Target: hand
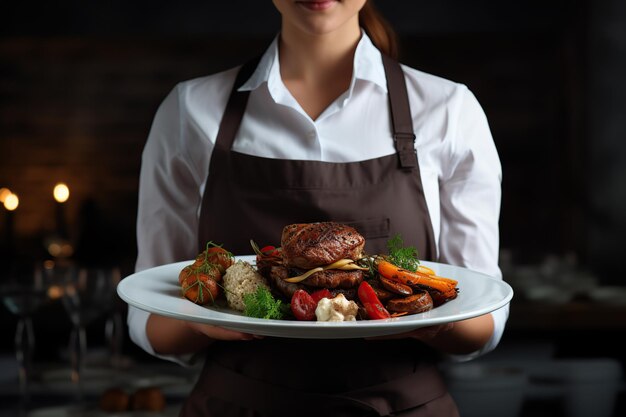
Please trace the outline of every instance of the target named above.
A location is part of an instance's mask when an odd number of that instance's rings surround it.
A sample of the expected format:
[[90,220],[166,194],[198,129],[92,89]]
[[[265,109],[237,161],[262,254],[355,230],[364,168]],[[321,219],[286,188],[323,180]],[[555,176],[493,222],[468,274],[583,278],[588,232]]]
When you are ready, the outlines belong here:
[[442,334],[449,332],[454,328],[454,323],[447,323],[445,324],[423,327],[408,332],[384,336],[368,338],[366,340],[383,340],[396,339],[413,338],[427,343],[435,339]]
[[421,341],[433,348],[443,353],[464,355],[475,352],[484,347],[492,336],[494,331],[494,322],[491,313],[457,322],[419,328],[409,332],[372,339],[388,339],[413,338]]
[[162,354],[172,354],[177,355],[198,352],[206,348],[216,340],[244,341],[261,338],[261,336],[257,336],[206,324],[180,320],[154,314],[151,314],[148,319],[146,330],[149,341],[155,352]]
[[232,341],[261,339],[264,336],[250,334],[211,325],[193,322],[185,322],[190,329],[196,333],[206,336],[211,339],[218,340]]

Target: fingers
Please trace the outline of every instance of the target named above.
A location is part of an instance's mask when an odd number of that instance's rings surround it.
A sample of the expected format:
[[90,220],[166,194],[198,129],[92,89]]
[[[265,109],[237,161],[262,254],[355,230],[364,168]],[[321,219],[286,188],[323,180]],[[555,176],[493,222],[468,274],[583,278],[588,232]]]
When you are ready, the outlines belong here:
[[251,340],[263,338],[262,336],[245,333],[216,326],[205,324],[190,322],[188,324],[194,331],[204,335],[211,339],[229,341],[236,341]]
[[418,340],[427,341],[434,339],[442,333],[449,331],[453,328],[453,323],[448,323],[440,325],[423,327],[424,328],[419,328],[409,333],[410,337],[414,338]]
[[385,336],[367,338],[367,340],[386,340],[395,339],[412,338],[423,341],[429,341],[435,338],[442,333],[446,332],[450,330],[454,327],[454,323],[447,323],[445,324],[432,326],[422,327],[408,332]]

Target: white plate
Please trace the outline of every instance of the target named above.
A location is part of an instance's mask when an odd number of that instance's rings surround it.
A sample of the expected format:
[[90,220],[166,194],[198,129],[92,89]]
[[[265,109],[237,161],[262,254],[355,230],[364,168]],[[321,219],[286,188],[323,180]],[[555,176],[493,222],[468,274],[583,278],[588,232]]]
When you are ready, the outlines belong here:
[[[459,267],[431,262],[422,262],[426,266],[431,267],[440,276],[452,278],[458,281],[459,294],[457,298],[427,312],[418,314],[382,320],[365,320],[353,322],[308,322],[284,320],[274,320],[245,317],[238,312],[228,309],[196,305],[182,297],[178,280],[179,271],[194,261],[186,261],[161,266],[145,270],[126,277],[119,284],[117,290],[120,297],[129,304],[152,313],[184,320],[207,323],[247,333],[269,336],[294,338],[329,339],[357,338],[390,335],[408,331],[421,327],[462,320],[485,314],[505,306],[513,297],[513,290],[507,283],[478,272]],[[255,256],[242,256],[236,258],[253,263]]]

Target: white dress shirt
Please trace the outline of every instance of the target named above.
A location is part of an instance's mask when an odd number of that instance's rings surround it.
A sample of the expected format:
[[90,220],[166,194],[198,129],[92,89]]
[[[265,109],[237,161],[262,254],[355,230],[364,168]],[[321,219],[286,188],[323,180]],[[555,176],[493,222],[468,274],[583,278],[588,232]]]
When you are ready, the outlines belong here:
[[[484,112],[475,97],[465,86],[403,66],[416,136],[415,142],[423,185],[438,251],[438,261],[477,270],[502,279],[498,264],[499,236],[498,224],[501,194],[501,166]],[[196,258],[199,213],[211,155],[221,118],[238,70],[234,69],[178,84],[159,107],[143,152],[140,179],[137,230],[138,250],[137,271],[163,264]],[[277,37],[264,54],[257,69],[240,90],[251,90],[248,106],[233,146],[236,152],[270,158],[311,160],[331,162],[353,162],[390,155],[396,151],[393,142],[386,82],[381,55],[364,33],[355,53],[353,74],[349,89],[339,97],[314,121],[307,115],[281,80]],[[128,317],[131,340],[155,356],[145,331],[148,313],[130,306]],[[479,351],[458,358],[469,359],[494,349],[501,338],[508,315],[508,306],[493,313],[495,329],[492,339]],[[165,357],[180,362],[187,358]]]

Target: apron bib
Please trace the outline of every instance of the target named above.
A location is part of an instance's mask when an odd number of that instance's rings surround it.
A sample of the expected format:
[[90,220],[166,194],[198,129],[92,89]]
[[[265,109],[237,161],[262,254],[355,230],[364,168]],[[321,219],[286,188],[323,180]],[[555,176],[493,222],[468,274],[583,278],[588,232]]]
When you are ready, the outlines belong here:
[[[263,158],[232,151],[232,146],[245,111],[249,91],[237,92],[238,87],[250,77],[259,61],[252,61],[241,68],[234,85],[220,126],[212,156],[200,214],[198,250],[204,250],[207,240],[218,242],[236,255],[251,254],[250,238],[261,245],[279,245],[283,226],[293,223],[335,221],[351,225],[365,237],[367,254],[386,253],[388,238],[400,233],[406,245],[417,247],[420,259],[435,260],[436,249],[432,227],[424,196],[414,144],[415,139],[403,71],[397,62],[383,55],[383,62],[386,73],[396,154],[359,162],[343,163]],[[423,344],[411,339],[376,341],[356,339],[310,340],[269,338],[246,342],[215,342],[209,350],[206,363],[197,383],[181,411],[181,416],[382,416],[391,414],[401,416],[458,416],[456,407],[434,365],[438,355]]]

